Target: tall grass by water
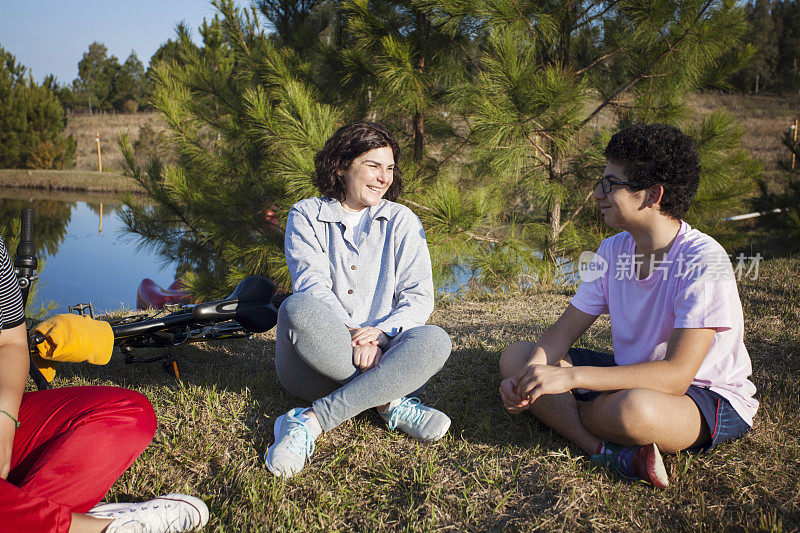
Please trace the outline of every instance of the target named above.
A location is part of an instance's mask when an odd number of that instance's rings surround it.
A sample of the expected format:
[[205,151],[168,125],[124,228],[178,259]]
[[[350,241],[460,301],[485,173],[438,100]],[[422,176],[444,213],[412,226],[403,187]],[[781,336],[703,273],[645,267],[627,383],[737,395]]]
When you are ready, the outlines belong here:
[[[366,412],[319,439],[310,465],[297,477],[287,481],[273,477],[264,466],[263,455],[272,440],[272,424],[280,414],[301,403],[291,398],[277,383],[274,370],[274,331],[249,340],[180,347],[177,352],[184,381],[176,383],[157,366],[123,366],[118,356],[106,367],[62,365],[55,385],[110,384],[139,389],[151,399],[160,422],[154,442],[112,488],[109,499],[140,500],[171,491],[183,491],[202,497],[212,510],[208,531],[375,530],[477,531],[492,530],[715,530],[792,531],[800,528],[800,428],[797,412],[800,374],[800,258],[772,260],[761,265],[758,279],[739,284],[745,313],[746,345],[752,358],[760,408],[753,429],[741,440],[723,445],[707,455],[676,454],[664,458],[672,483],[665,491],[627,480],[590,463],[579,451],[526,414],[513,418],[504,411],[498,396],[497,359],[505,346],[519,339],[535,339],[560,313],[571,298],[570,290],[549,290],[446,303],[431,319],[450,333],[455,347],[450,361],[429,385],[423,399],[449,414],[454,421],[449,434],[437,444],[424,444],[388,430],[376,413]],[[612,349],[608,321],[601,318],[579,342],[582,346],[605,350]]]

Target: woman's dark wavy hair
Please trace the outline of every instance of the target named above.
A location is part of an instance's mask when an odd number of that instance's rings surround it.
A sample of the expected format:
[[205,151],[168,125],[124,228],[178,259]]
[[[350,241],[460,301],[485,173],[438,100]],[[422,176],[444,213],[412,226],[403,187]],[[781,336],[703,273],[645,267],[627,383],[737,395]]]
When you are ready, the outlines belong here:
[[660,212],[679,221],[686,214],[695,196],[699,186],[700,172],[699,156],[693,140],[676,128],[662,124],[634,124],[613,135],[603,155],[624,167],[628,181],[641,183],[641,189],[660,183],[664,189]]
[[400,152],[398,144],[390,133],[383,125],[373,122],[357,122],[340,127],[326,142],[322,150],[317,153],[314,159],[315,165],[315,184],[323,195],[339,201],[344,201],[346,196],[346,187],[344,178],[338,173],[349,168],[354,160],[360,155],[373,149],[388,146],[392,148],[395,164],[392,183],[384,196],[387,200],[394,201],[402,194],[402,174],[399,167]]

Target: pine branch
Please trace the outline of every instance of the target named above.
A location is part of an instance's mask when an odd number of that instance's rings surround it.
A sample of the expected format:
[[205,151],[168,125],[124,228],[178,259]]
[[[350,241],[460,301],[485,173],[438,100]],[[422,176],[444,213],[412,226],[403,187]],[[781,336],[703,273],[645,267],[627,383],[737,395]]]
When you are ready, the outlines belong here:
[[592,68],[597,64],[620,53],[625,50],[625,47],[620,47],[615,50],[597,58],[593,62],[586,66],[576,71],[576,74],[579,75],[584,73]]
[[[626,91],[637,83],[665,57],[671,53],[692,33],[687,29],[674,43],[669,45],[664,51],[651,61],[643,71],[638,75],[634,77],[618,89],[579,124],[578,129],[582,128],[603,110],[606,106],[620,94]],[[694,19],[695,24],[700,18],[713,3],[713,0],[708,0]]]
[[[502,244],[503,241],[493,238],[486,236],[481,236],[469,231],[462,230],[461,232],[466,235],[477,241],[490,243],[497,244]],[[423,211],[430,212],[436,212],[432,209],[424,205],[409,199],[403,197],[402,201],[414,207]]]

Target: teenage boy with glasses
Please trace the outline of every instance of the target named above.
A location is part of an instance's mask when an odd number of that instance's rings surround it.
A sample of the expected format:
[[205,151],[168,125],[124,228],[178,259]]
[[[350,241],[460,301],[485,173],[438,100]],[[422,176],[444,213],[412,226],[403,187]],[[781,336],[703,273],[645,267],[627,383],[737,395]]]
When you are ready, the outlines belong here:
[[[522,341],[510,345],[501,356],[501,396],[508,411],[514,415],[526,410],[590,455],[592,460],[608,465],[624,475],[643,479],[659,487],[667,486],[668,480],[660,452],[707,451],[723,441],[740,437],[751,427],[758,403],[753,397],[755,386],[748,380],[752,364],[743,342],[743,315],[732,266],[725,250],[715,240],[682,222],[699,185],[699,157],[692,139],[669,125],[633,125],[613,135],[604,153],[609,161],[593,195],[607,225],[624,231],[602,242],[585,277],[567,309],[536,343]],[[610,315],[614,354],[570,347],[604,312]]]

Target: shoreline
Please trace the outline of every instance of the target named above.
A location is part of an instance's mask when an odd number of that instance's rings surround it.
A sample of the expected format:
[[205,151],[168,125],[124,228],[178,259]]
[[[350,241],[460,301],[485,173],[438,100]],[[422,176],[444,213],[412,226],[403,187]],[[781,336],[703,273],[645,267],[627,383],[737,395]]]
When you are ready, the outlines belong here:
[[0,169],[0,188],[33,189],[60,192],[122,193],[129,193],[139,195],[147,194],[134,180],[118,172],[107,172],[68,170]]

